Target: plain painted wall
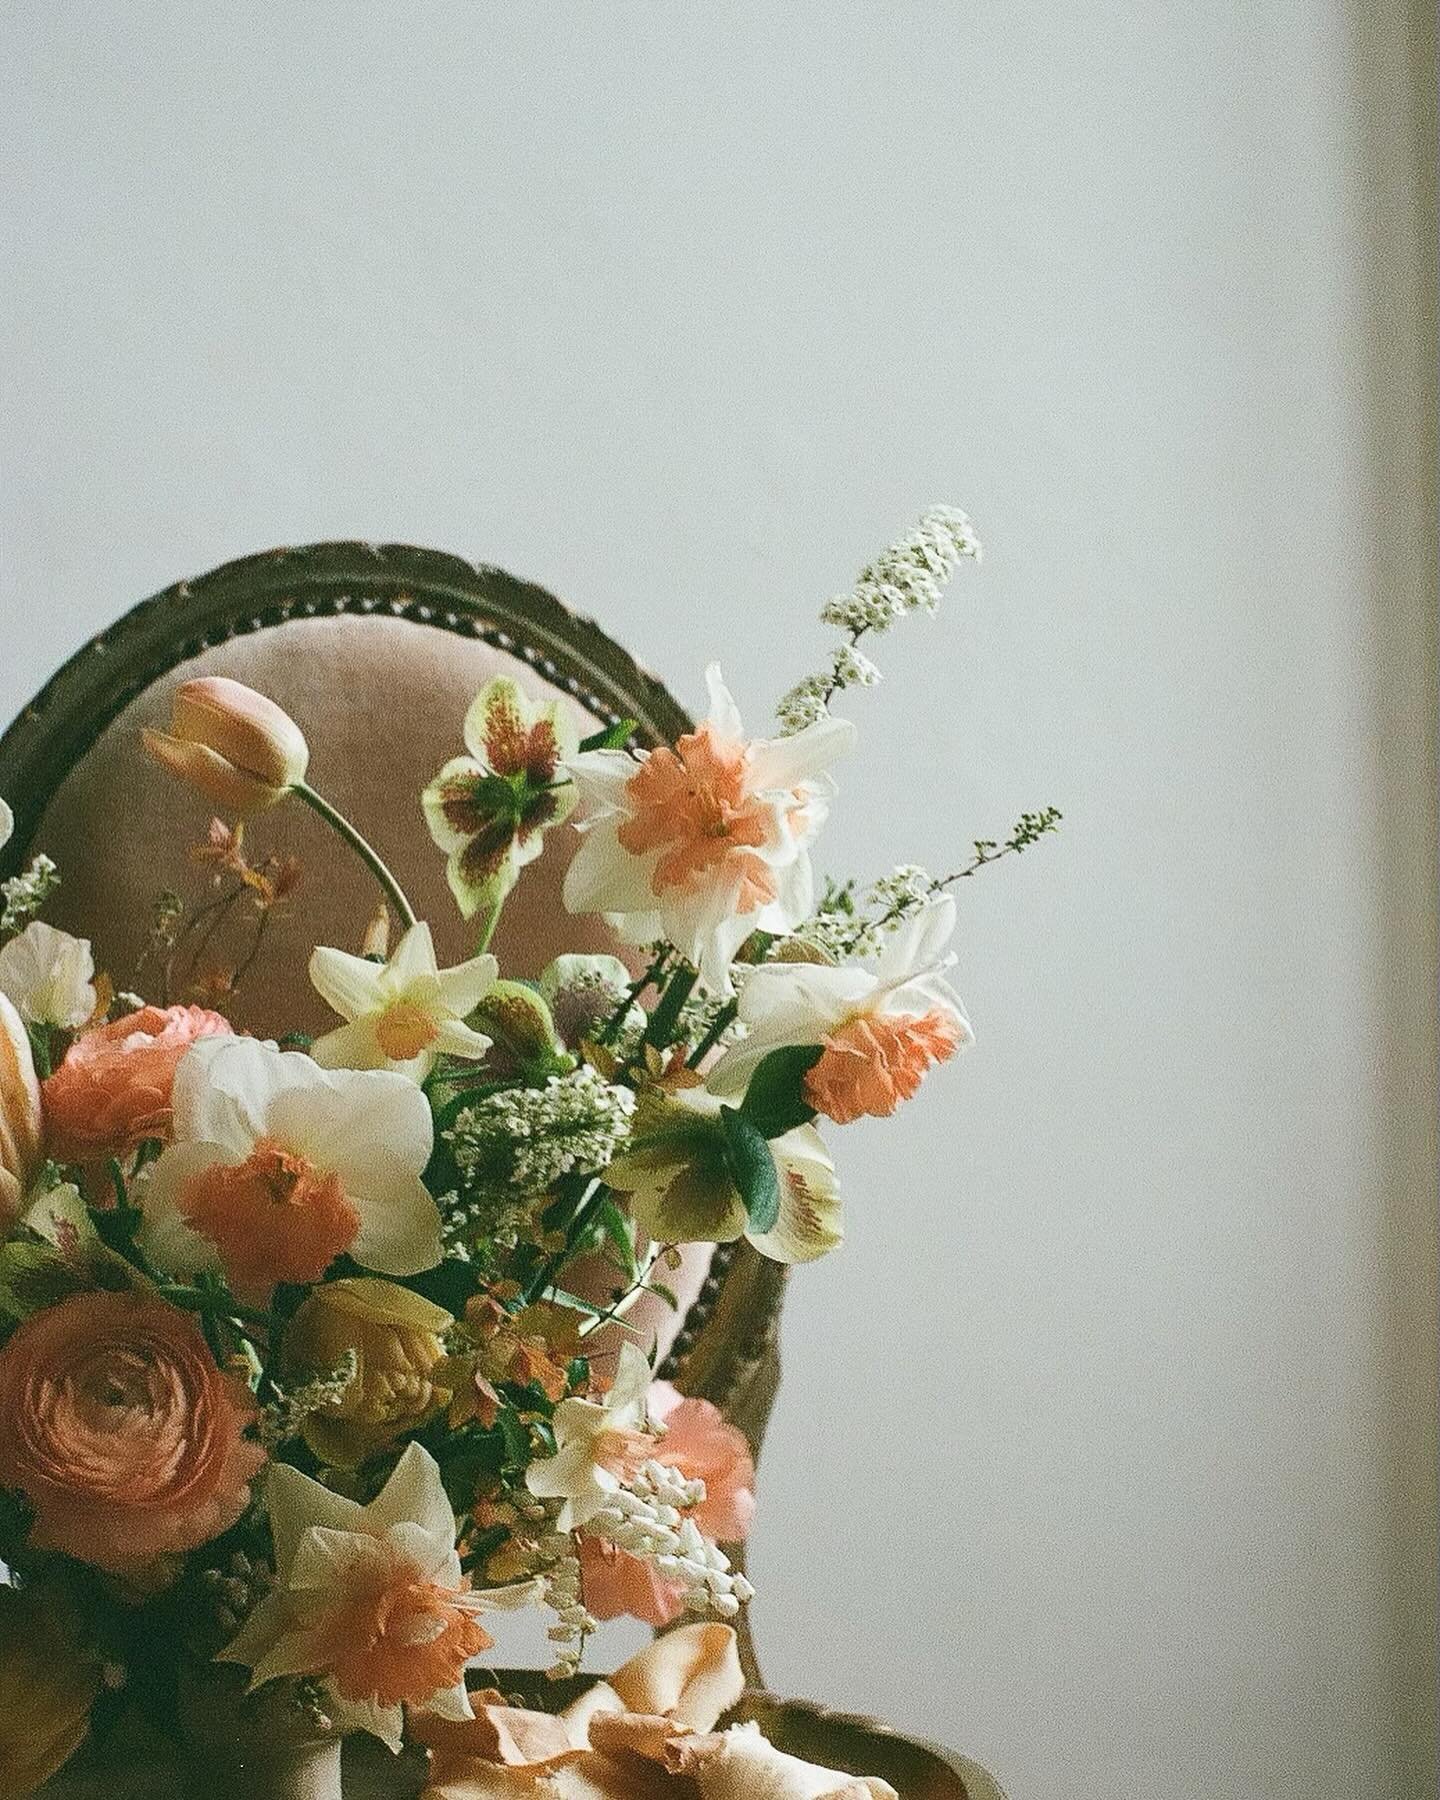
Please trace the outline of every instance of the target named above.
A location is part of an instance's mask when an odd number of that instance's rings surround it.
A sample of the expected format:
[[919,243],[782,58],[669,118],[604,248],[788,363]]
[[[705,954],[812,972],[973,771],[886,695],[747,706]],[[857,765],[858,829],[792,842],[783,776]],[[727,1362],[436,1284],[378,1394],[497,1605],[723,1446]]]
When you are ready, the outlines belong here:
[[0,705],[7,714],[88,634],[169,581],[259,547],[348,535],[424,542],[509,566],[597,616],[692,701],[717,650],[752,718],[817,657],[816,606],[932,500],[966,505],[988,544],[937,622],[916,621],[881,647],[887,685],[854,701],[864,735],[825,846],[832,867],[870,873],[912,857],[938,869],[1036,803],[1065,808],[1064,836],[965,887],[959,977],[981,1040],[898,1125],[843,1137],[851,1241],[795,1283],[756,1554],[758,1627],[772,1682],[950,1739],[997,1768],[1020,1800],[1426,1794],[1433,1620],[1433,606],[1428,545],[1422,11],[1385,0],[908,4],[168,4],[12,2],[3,15],[4,293]]

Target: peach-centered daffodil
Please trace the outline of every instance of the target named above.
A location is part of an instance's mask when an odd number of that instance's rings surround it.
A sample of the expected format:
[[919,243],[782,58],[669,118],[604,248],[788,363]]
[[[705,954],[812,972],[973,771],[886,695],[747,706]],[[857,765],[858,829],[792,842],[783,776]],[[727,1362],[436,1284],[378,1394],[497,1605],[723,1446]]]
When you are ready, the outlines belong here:
[[495,983],[499,968],[493,955],[481,955],[449,970],[439,971],[429,924],[420,922],[406,930],[388,961],[382,964],[323,945],[313,952],[309,967],[312,983],[323,998],[347,1023],[316,1040],[311,1049],[315,1061],[325,1068],[389,1069],[419,1082],[425,1078],[439,1053],[470,1059],[483,1058],[492,1042],[464,1022]]
[[773,963],[756,968],[746,979],[738,1010],[748,1034],[724,1055],[707,1076],[707,1087],[722,1095],[741,1093],[765,1055],[787,1046],[819,1046],[822,1053],[804,1077],[803,1096],[814,1109],[840,1124],[865,1116],[888,1116],[917,1091],[928,1070],[973,1042],[974,1035],[959,998],[944,975],[956,959],[946,948],[956,926],[954,901],[947,895],[923,905],[901,925],[872,966]]
[[595,750],[575,756],[568,766],[589,809],[580,827],[585,837],[567,873],[563,897],[570,911],[612,914],[626,939],[639,944],[666,938],[699,969],[703,986],[721,995],[731,992],[730,964],[738,948],[753,931],[789,932],[812,911],[813,883],[809,847],[824,821],[835,786],[825,770],[854,740],[850,722],[827,717],[786,738],[746,740],[737,709],[714,664],[706,671],[711,703],[708,718],[674,745],[634,757],[615,750]]
[[537,1497],[564,1501],[554,1529],[566,1533],[587,1523],[621,1486],[621,1472],[635,1460],[637,1449],[648,1454],[646,1400],[652,1376],[647,1359],[631,1341],[621,1344],[614,1384],[600,1401],[567,1398],[556,1407],[552,1421],[557,1447],[554,1456],[532,1462],[526,1470],[526,1487]]
[[474,1717],[463,1676],[467,1663],[493,1644],[479,1620],[484,1613],[527,1606],[539,1595],[534,1581],[478,1592],[468,1587],[455,1547],[455,1517],[434,1458],[412,1441],[375,1499],[366,1506],[335,1493],[288,1465],[274,1465],[265,1482],[265,1501],[273,1532],[277,1582],[217,1659],[250,1667],[252,1690],[274,1677],[307,1675],[321,1681],[338,1731],[368,1731],[399,1753],[406,1707],[462,1722]]
[[434,1267],[441,1258],[440,1214],[421,1177],[434,1144],[431,1107],[414,1081],[389,1071],[325,1070],[308,1056],[242,1037],[218,1036],[199,1039],[179,1061],[172,1090],[173,1141],[148,1173],[137,1194],[142,1208],[141,1243],[157,1267],[177,1275],[222,1269],[238,1296],[264,1300],[277,1282],[316,1283],[335,1258],[346,1252],[368,1269],[401,1277]]
[[502,902],[523,867],[540,854],[544,832],[564,819],[575,805],[576,791],[560,767],[576,752],[579,736],[559,702],[532,702],[510,677],[497,677],[480,690],[467,713],[462,732],[468,755],[449,760],[422,794],[422,807],[436,845],[448,853],[447,879],[464,918]]

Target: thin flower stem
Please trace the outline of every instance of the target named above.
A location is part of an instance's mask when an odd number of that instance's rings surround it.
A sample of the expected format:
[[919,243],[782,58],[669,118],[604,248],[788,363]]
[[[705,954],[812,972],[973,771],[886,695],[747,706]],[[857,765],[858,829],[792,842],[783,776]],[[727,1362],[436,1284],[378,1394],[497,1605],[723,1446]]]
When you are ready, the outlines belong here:
[[597,1034],[597,1041],[602,1044],[608,1044],[612,1042],[629,1012],[644,991],[653,983],[658,984],[672,953],[670,946],[665,946],[645,971],[631,984]]
[[687,1060],[687,1068],[697,1069],[738,1015],[738,1002],[732,999],[718,1014]]
[[325,821],[362,860],[377,880],[400,919],[403,929],[408,929],[416,924],[416,915],[399,883],[374,849],[345,816],[305,782],[294,784],[292,791]]
[[489,909],[474,953],[477,957],[486,954],[491,946],[504,904],[505,896],[503,893],[494,901]]

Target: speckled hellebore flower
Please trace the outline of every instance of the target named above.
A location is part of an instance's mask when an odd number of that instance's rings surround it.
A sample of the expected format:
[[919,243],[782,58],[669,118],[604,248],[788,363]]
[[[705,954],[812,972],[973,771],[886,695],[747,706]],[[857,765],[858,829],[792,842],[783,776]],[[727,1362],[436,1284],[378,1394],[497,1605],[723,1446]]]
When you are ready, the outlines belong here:
[[510,677],[496,677],[479,692],[467,712],[463,734],[468,754],[448,761],[422,794],[422,805],[435,843],[448,853],[447,878],[462,915],[468,918],[503,901],[522,869],[540,853],[544,832],[567,816],[575,804],[576,790],[560,768],[578,749],[578,734],[558,701],[533,702]]

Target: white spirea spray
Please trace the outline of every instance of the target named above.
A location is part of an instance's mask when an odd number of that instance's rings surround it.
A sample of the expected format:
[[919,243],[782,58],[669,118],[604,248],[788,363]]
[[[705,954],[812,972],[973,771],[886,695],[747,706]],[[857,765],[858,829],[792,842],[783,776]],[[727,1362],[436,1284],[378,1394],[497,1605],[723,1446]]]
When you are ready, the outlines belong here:
[[732,1570],[728,1558],[700,1532],[689,1512],[707,1497],[704,1481],[684,1478],[676,1469],[652,1460],[645,1462],[632,1480],[612,1495],[604,1507],[587,1521],[586,1530],[631,1555],[651,1562],[663,1578],[683,1585],[686,1609],[731,1619],[754,1594],[746,1577]]

